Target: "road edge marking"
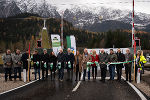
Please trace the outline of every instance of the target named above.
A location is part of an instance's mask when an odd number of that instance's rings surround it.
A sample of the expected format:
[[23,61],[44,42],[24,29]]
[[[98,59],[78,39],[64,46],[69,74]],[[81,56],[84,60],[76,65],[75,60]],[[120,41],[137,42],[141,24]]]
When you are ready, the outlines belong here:
[[[142,92],[131,83],[127,81],[126,81],[134,90],[140,97],[142,100],[147,100],[146,97],[142,94],[144,93],[140,93]],[[125,77],[121,76],[124,81],[125,79]]]

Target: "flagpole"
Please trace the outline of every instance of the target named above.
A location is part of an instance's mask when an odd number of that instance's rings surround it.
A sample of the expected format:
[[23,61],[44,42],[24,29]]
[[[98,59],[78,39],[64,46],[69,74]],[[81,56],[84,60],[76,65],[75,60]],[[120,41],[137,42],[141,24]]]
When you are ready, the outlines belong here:
[[136,44],[135,39],[135,35],[134,31],[135,33],[134,24],[134,0],[133,1],[133,6],[132,19],[132,48],[134,48],[134,83],[136,78],[135,75],[135,70],[136,72],[135,67],[135,65],[136,61],[135,63],[136,50]]
[[28,51],[29,51],[28,64],[28,83],[30,81],[29,78],[30,70],[29,72],[30,68],[30,41],[29,43],[29,47]]
[[64,48],[63,43],[63,13],[65,12],[62,12],[61,21],[61,48],[63,49]]

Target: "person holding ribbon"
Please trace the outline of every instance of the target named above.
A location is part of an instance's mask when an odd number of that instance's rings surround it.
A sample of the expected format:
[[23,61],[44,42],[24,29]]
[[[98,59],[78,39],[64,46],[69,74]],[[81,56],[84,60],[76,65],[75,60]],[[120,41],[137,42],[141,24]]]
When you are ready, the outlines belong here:
[[70,48],[68,48],[66,56],[66,62],[67,74],[67,78],[68,76],[67,81],[72,81],[73,77],[73,66],[75,58],[74,59],[74,54],[72,53]]
[[108,54],[106,53],[105,53],[104,49],[101,49],[101,53],[99,55],[99,62],[101,70],[101,80],[99,81],[105,82],[106,75],[107,67],[106,62]]
[[[130,80],[128,81],[131,82],[131,72],[132,66],[133,54],[130,53],[130,49],[128,48],[127,47],[125,57],[125,61],[129,63],[126,63],[124,64],[125,68],[126,80],[126,81]],[[129,62],[129,61],[130,61],[131,62]]]
[[79,82],[80,80],[82,69],[82,56],[78,50],[77,53],[75,56],[74,70],[76,73],[76,80],[74,81],[78,81],[78,74],[79,76]]
[[110,54],[108,56],[107,61],[109,65],[110,63],[109,67],[110,79],[108,80],[114,80],[115,74],[115,64],[111,64],[117,62],[117,56],[114,52],[113,49],[110,49]]
[[[49,63],[51,75],[51,81],[53,77],[54,80],[55,78],[55,74],[57,61],[57,57],[56,57],[54,52],[51,52],[50,55],[50,57],[49,61],[50,59]],[[52,72],[53,72],[53,73],[52,74]]]
[[91,56],[88,52],[86,47],[84,50],[83,56],[82,54],[83,60],[82,59],[83,67],[83,81],[85,81],[86,74],[86,70],[88,70],[88,80],[90,80],[90,68],[92,63],[91,62],[92,58],[91,60]]
[[19,74],[19,80],[22,81],[21,77],[21,73],[22,61],[21,60],[22,54],[21,54],[19,49],[17,49],[13,57],[12,58],[14,65],[14,81],[16,81],[17,75],[18,72]]
[[[124,63],[120,64],[116,64],[117,74],[117,80],[120,81],[121,81],[122,69],[123,68],[124,68],[123,64]],[[116,54],[118,59],[117,60],[118,63],[120,62],[124,62],[125,60],[125,56],[122,52],[121,54],[121,49],[119,48],[118,47],[117,52]]]
[[37,78],[37,72],[39,76],[39,81],[40,79],[40,66],[41,62],[40,64],[41,58],[41,56],[39,55],[37,50],[35,50],[33,56],[32,60],[33,60],[34,71],[35,77],[35,81]]
[[99,62],[98,64],[99,60],[99,56],[97,55],[95,50],[93,50],[91,57],[92,59],[92,63],[94,64],[91,64],[92,68],[92,74],[93,80],[96,80],[97,74],[97,69]]
[[57,64],[59,77],[57,78],[62,82],[63,81],[64,73],[64,64],[66,60],[65,57],[65,53],[64,55],[62,47],[59,51],[58,55],[57,56]]
[[45,50],[44,48],[43,53],[41,57],[42,67],[42,80],[44,80],[45,76],[44,78],[45,74],[44,76],[46,70],[46,80],[48,77],[48,67],[49,57],[49,53],[48,55],[46,48]]

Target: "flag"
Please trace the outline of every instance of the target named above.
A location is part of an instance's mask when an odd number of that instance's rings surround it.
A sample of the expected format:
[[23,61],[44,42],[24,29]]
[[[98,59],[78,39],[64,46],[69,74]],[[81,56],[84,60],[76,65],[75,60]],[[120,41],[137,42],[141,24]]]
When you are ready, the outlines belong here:
[[72,36],[68,36],[66,37],[67,41],[67,48],[70,48],[72,50],[72,54],[73,52],[75,56],[76,54],[76,41],[74,35],[70,35]]
[[136,54],[136,41],[134,39],[134,54]]

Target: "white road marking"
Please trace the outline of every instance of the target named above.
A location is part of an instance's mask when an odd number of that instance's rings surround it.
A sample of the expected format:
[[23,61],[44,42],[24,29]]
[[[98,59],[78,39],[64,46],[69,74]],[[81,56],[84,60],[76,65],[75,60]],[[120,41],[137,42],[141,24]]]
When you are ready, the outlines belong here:
[[[137,89],[134,85],[127,81],[126,81],[136,92],[140,97],[142,100],[147,100],[143,94],[138,90],[140,89]],[[125,79],[122,75],[122,79],[124,79],[125,81]]]
[[79,87],[81,83],[81,81],[83,78],[83,72],[80,79],[80,80],[72,91],[73,92],[75,92]]
[[[96,77],[96,79],[101,79],[101,77]],[[111,78],[109,77],[104,78],[107,79],[107,80]],[[85,79],[88,79],[88,77],[85,77]],[[93,77],[90,77],[90,79],[93,79]],[[114,79],[117,79],[117,77],[114,77]]]
[[[9,92],[13,91],[26,86],[31,84],[34,83],[40,79],[38,79],[33,81],[32,81],[26,84],[20,86],[7,91],[0,93],[0,95],[5,94]],[[42,79],[42,78],[43,77],[39,78]],[[48,75],[50,75],[49,73]]]

